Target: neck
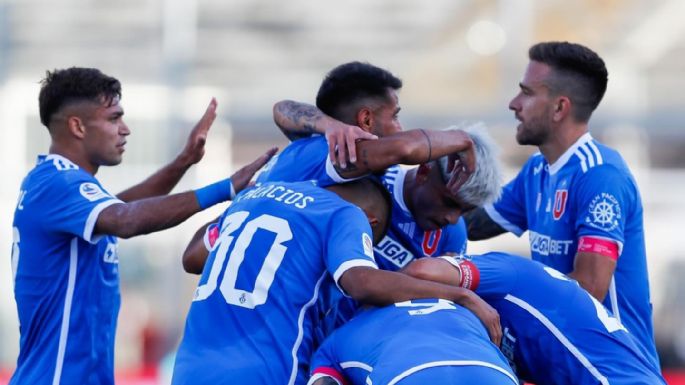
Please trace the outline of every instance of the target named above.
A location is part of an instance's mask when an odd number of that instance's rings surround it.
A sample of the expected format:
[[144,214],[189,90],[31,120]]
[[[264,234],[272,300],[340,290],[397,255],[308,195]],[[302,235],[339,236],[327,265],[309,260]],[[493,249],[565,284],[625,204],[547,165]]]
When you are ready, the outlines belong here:
[[550,138],[544,143],[538,146],[540,151],[545,158],[548,164],[553,164],[583,135],[588,132],[587,122],[580,124],[574,124],[565,126],[560,126]]
[[98,166],[91,163],[87,159],[81,152],[69,146],[65,146],[53,141],[49,149],[49,154],[54,154],[59,155],[69,160],[78,166],[85,171],[92,175],[96,174],[98,170]]

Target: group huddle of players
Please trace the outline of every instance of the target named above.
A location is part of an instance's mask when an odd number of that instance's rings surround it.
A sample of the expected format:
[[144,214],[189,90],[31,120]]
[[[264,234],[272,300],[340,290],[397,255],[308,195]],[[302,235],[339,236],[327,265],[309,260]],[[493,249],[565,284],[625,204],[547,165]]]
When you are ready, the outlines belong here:
[[[172,384],[368,385],[468,384],[664,384],[654,343],[641,204],[636,184],[620,154],[591,137],[587,122],[606,90],[608,73],[601,58],[584,46],[563,42],[536,43],[529,51],[530,62],[510,107],[518,121],[516,142],[539,147],[515,178],[502,188],[496,148],[481,123],[438,130],[403,130],[398,120],[401,79],[369,63],[353,62],[335,67],[323,80],[314,106],[284,100],[274,106],[274,121],[292,142],[276,157],[273,149],[229,178],[191,192],[168,194],[188,168],[202,159],[207,131],[217,113],[214,99],[177,158],[145,181],[113,197],[94,177],[100,166],[120,164],[129,129],[122,119],[120,82],[95,69],[73,68],[48,73],[39,96],[41,119],[51,134],[50,154],[40,157],[23,182],[15,214],[12,260],[20,329],[20,356],[10,384],[113,384],[115,322],[120,304],[117,240],[168,228],[219,202],[234,201],[220,216],[196,231],[183,255],[184,270],[200,275],[173,368]],[[466,241],[484,239],[507,231],[520,235],[529,232],[532,259],[499,252],[468,255]],[[270,159],[250,187],[250,178]]]

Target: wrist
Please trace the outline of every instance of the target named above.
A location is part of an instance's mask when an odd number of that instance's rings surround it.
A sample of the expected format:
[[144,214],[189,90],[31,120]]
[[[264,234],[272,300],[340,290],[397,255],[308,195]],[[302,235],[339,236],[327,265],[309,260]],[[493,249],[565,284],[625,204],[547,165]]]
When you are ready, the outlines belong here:
[[231,180],[231,177],[193,191],[202,210],[214,205],[228,200],[232,200],[235,196],[235,189]]

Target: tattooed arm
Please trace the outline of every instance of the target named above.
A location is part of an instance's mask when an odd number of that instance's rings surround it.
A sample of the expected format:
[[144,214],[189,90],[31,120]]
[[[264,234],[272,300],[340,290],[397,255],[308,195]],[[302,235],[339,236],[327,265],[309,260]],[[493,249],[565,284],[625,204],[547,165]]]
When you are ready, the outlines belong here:
[[468,239],[472,241],[487,239],[506,232],[501,226],[494,222],[483,208],[480,207],[473,210],[463,213],[462,216],[466,222],[467,228]]

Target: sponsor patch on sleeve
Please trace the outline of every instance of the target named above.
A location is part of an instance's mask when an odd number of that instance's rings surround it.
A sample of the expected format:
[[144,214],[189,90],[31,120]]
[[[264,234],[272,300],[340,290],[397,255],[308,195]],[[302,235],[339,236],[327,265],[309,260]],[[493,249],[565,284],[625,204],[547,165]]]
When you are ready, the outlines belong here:
[[110,195],[104,192],[97,184],[89,182],[85,182],[80,185],[79,190],[80,194],[89,201],[93,202],[101,199],[110,197]]
[[469,289],[473,291],[477,289],[480,281],[480,273],[477,267],[473,262],[466,260],[459,262],[458,266],[460,273],[461,277],[459,285],[461,287]]
[[220,235],[219,230],[218,224],[211,224],[207,229],[205,235],[205,246],[208,251],[211,251],[214,247]]
[[615,241],[610,239],[590,236],[584,236],[579,239],[577,252],[581,252],[596,253],[610,258],[614,260],[618,259],[620,253],[619,248],[619,244]]
[[370,258],[374,259],[373,248],[373,243],[371,238],[367,233],[363,233],[362,236],[362,242],[363,246],[364,254]]
[[595,196],[588,207],[588,213],[585,219],[586,224],[595,228],[606,231],[611,231],[615,229],[619,226],[619,221],[622,217],[622,212],[621,207],[617,199],[612,195],[608,193],[602,193]]

